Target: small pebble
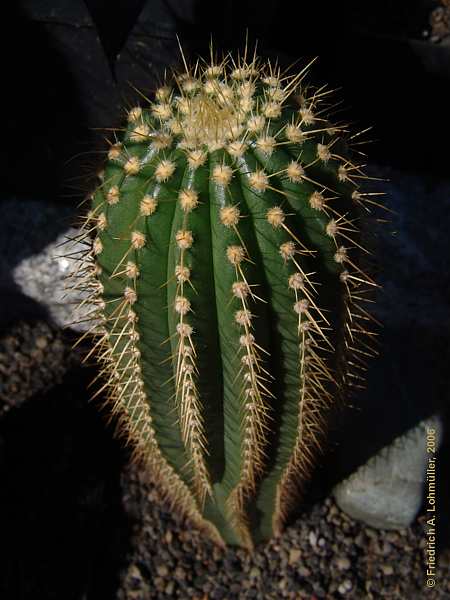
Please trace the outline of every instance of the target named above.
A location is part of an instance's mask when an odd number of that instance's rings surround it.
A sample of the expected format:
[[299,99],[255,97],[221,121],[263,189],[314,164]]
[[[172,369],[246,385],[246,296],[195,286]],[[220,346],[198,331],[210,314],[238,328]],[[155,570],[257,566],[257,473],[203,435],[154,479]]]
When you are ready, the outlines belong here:
[[311,574],[311,573],[310,569],[309,569],[303,565],[301,565],[298,570],[298,571],[300,575],[301,576],[305,578],[309,577]]
[[379,566],[384,575],[388,576],[393,574],[394,572],[394,570],[392,566],[388,564],[383,564]]
[[349,580],[343,580],[345,581],[341,583],[338,588],[338,592],[341,594],[345,594],[351,590],[353,586],[352,582]]
[[386,540],[391,543],[396,544],[399,542],[399,534],[396,532],[391,531],[386,534]]
[[169,573],[169,571],[166,565],[158,565],[156,569],[157,572],[160,577],[166,577]]
[[40,350],[44,349],[48,346],[48,342],[47,338],[43,337],[44,336],[39,336],[36,340],[36,345]]
[[164,592],[165,592],[166,595],[170,597],[172,595],[175,585],[173,581],[169,581],[169,582],[165,588]]
[[349,569],[351,565],[350,560],[346,557],[338,557],[336,560],[336,565],[339,570],[344,571]]

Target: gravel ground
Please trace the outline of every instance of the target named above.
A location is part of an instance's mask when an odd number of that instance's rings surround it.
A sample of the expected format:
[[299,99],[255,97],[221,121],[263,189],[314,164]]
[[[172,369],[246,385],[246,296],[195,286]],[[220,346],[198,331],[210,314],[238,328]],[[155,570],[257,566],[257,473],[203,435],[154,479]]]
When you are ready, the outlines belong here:
[[64,375],[69,369],[80,361],[80,354],[71,351],[69,342],[60,329],[52,327],[44,321],[29,322],[22,322],[11,329],[7,334],[0,338],[0,417],[14,407],[18,407],[30,397],[37,393],[43,393],[59,383]]
[[138,600],[176,598],[194,598],[198,600],[272,599],[287,598],[294,600],[340,599],[345,598],[363,599],[394,598],[399,600],[426,598],[435,600],[450,598],[450,555],[443,553],[439,558],[441,567],[435,590],[426,590],[423,560],[424,535],[423,518],[419,517],[412,527],[399,531],[378,531],[348,518],[329,497],[308,508],[301,517],[278,538],[258,549],[250,556],[244,551],[233,549],[223,550],[200,539],[199,534],[164,510],[155,490],[131,466],[124,475],[124,502],[129,513],[135,520],[128,567],[123,570],[117,600]]
[[428,32],[430,36],[430,41],[436,43],[446,43],[446,45],[450,45],[450,0],[439,0],[439,5],[431,11],[429,19],[430,31]]
[[[0,423],[14,413],[29,409],[31,396],[56,395],[50,410],[60,405],[61,414],[55,422],[59,438],[64,438],[64,454],[56,458],[52,452],[51,423],[44,431],[46,448],[44,464],[38,453],[31,468],[42,470],[22,509],[0,508],[6,524],[12,518],[26,522],[25,544],[39,547],[39,552],[24,552],[21,542],[12,548],[7,539],[15,539],[15,523],[5,537],[9,552],[4,583],[0,575],[0,593],[5,600],[54,600],[143,600],[173,598],[195,598],[199,600],[272,599],[285,598],[310,600],[352,598],[361,600],[383,598],[440,600],[450,598],[450,557],[448,549],[439,553],[439,568],[436,589],[425,589],[424,547],[425,543],[423,517],[419,517],[410,528],[400,531],[377,531],[347,517],[330,498],[323,498],[312,505],[279,537],[250,555],[241,550],[230,548],[225,551],[207,542],[185,522],[168,512],[155,489],[136,468],[113,456],[107,439],[100,440],[94,407],[87,411],[71,378],[64,389],[64,378],[79,366],[81,353],[70,349],[70,337],[42,322],[19,324],[0,340]],[[23,477],[8,479],[13,488],[4,497],[22,497]],[[11,453],[0,453],[0,465],[8,473],[8,459],[15,460]],[[61,393],[66,404],[74,394],[80,407],[65,409],[61,403]],[[63,486],[63,492],[56,510],[49,499]],[[25,592],[14,575],[20,567],[20,577],[29,578]],[[3,441],[0,428],[0,448],[11,446],[7,430]],[[117,479],[117,495],[112,499],[111,492],[110,479]],[[53,516],[67,502],[72,505],[70,511]],[[43,544],[38,540],[43,534],[47,538]]]

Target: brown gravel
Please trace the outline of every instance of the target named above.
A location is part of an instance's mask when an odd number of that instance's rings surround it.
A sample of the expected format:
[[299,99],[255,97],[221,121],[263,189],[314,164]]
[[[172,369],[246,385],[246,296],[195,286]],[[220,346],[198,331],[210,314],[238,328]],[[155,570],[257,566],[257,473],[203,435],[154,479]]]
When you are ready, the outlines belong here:
[[194,598],[198,600],[273,599],[285,598],[298,600],[339,599],[346,598],[366,600],[382,598],[401,600],[427,598],[434,600],[450,598],[450,555],[444,553],[439,557],[440,567],[436,588],[432,591],[425,587],[425,570],[423,561],[424,529],[420,516],[411,527],[400,531],[383,531],[373,529],[351,519],[340,510],[330,497],[312,506],[278,538],[259,548],[251,556],[239,549],[230,548],[224,551],[206,542],[183,521],[172,516],[163,507],[155,489],[131,466],[123,475],[124,499],[126,508],[135,521],[131,552],[128,558],[128,566],[123,570],[117,600],[139,600],[177,598]]
[[430,42],[438,43],[450,38],[450,0],[440,0],[438,7],[434,8],[430,14],[429,22],[430,28]]
[[14,407],[18,407],[35,393],[43,393],[60,382],[63,376],[78,359],[76,353],[72,353],[66,336],[57,328],[51,326],[42,320],[34,322],[21,322],[0,338],[0,417]]

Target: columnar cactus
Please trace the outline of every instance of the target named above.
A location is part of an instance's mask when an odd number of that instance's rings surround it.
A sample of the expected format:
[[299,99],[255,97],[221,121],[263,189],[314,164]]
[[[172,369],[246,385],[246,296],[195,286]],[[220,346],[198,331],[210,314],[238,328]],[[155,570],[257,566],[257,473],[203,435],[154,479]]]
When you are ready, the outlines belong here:
[[93,195],[85,226],[90,248],[77,275],[92,289],[94,328],[99,337],[95,345],[107,379],[97,393],[107,392],[109,405],[118,416],[120,428],[172,504],[216,540],[249,548],[279,532],[298,500],[319,452],[331,404],[360,382],[368,354],[366,295],[376,284],[360,267],[363,249],[359,225],[361,214],[376,202],[358,187],[365,174],[352,160],[344,126],[327,121],[328,89],[304,85],[305,70],[295,76],[282,76],[276,68],[253,61],[229,60],[200,69],[198,64],[156,91],[154,102],[129,110],[127,125],[109,149],[101,184]]

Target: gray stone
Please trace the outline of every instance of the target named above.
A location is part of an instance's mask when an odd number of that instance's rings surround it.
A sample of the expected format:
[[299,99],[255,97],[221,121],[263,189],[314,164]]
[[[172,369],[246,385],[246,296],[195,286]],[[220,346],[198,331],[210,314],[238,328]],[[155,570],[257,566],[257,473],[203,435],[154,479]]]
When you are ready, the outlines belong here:
[[69,327],[77,331],[86,331],[95,323],[89,320],[89,316],[94,307],[88,300],[86,292],[72,289],[75,281],[70,277],[78,265],[76,260],[86,249],[86,244],[80,241],[81,232],[71,227],[39,252],[23,259],[13,270],[13,279],[23,293],[46,307],[53,321],[62,327]]
[[334,496],[340,508],[353,518],[360,520],[375,528],[388,529],[401,529],[410,525],[416,516],[421,505],[429,455],[426,450],[427,427],[433,427],[436,431],[437,448],[442,440],[443,428],[441,419],[437,415],[421,422],[418,426],[396,439],[393,444],[384,448],[347,479],[335,487]]
[[[60,203],[37,199],[27,199],[15,197],[2,201],[2,230],[7,234],[0,236],[0,285],[4,302],[12,305],[3,307],[3,313],[8,312],[20,319],[21,304],[18,300],[18,291],[35,302],[33,309],[37,314],[40,307],[46,310],[51,320],[57,325],[83,331],[89,328],[89,324],[83,320],[92,307],[87,305],[76,311],[76,305],[86,298],[83,292],[69,292],[67,276],[76,267],[73,254],[86,249],[85,245],[76,240],[67,244],[69,238],[75,238],[80,235],[80,230],[69,225],[74,221],[73,209]],[[73,257],[67,257],[70,252]]]

